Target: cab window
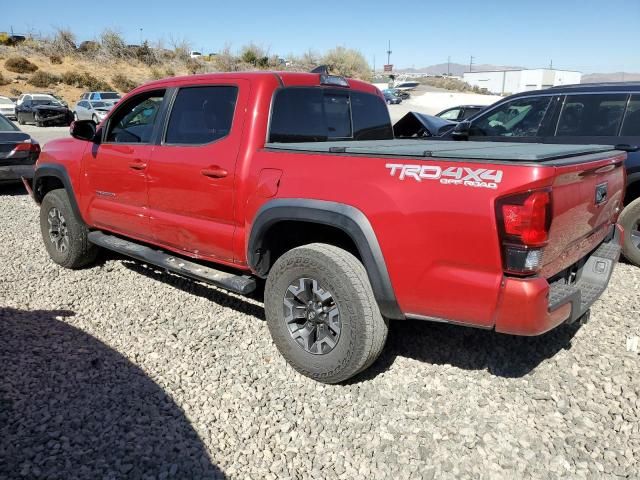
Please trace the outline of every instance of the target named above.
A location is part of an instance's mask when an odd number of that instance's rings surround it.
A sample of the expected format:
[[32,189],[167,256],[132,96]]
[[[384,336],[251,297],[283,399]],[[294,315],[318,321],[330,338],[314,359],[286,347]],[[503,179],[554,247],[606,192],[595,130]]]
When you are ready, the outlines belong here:
[[164,90],[146,92],[138,95],[119,107],[114,113],[111,118],[106,136],[106,142],[119,143],[149,143],[151,140],[156,120],[164,98]]
[[542,96],[517,99],[499,106],[473,122],[470,131],[470,135],[475,136],[527,137],[533,137],[538,136],[544,120],[551,104],[552,96]]
[[460,109],[453,109],[446,111],[439,117],[446,120],[457,121],[460,114]]
[[200,87],[189,87],[180,89],[173,104],[166,133],[165,144],[205,144],[222,138],[228,135],[231,130],[238,92],[238,88],[234,86],[204,86]]
[[617,136],[628,99],[628,94],[591,94],[589,95],[567,95],[560,116],[555,136]]

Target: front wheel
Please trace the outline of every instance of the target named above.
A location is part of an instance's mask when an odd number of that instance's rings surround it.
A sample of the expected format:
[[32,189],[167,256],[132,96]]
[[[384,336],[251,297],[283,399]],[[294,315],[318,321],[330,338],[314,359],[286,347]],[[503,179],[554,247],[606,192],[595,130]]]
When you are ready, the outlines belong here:
[[622,226],[624,230],[623,255],[636,266],[640,266],[640,197],[627,205],[623,210],[619,218],[619,222]]
[[92,117],[93,122],[97,125],[98,123],[99,125],[99,119],[95,113]]
[[66,268],[75,269],[82,267],[94,261],[98,252],[98,247],[90,243],[87,237],[89,232],[83,221],[74,214],[67,192],[63,189],[57,189],[49,192],[44,196],[40,210],[40,224],[42,237],[47,251],[51,259],[56,263]]
[[352,254],[334,246],[316,243],[293,249],[281,256],[275,263],[269,274],[265,289],[265,309],[268,326],[275,345],[290,365],[300,373],[315,380],[326,383],[337,383],[348,379],[371,365],[379,355],[385,343],[388,331],[387,321],[381,315],[364,267]]

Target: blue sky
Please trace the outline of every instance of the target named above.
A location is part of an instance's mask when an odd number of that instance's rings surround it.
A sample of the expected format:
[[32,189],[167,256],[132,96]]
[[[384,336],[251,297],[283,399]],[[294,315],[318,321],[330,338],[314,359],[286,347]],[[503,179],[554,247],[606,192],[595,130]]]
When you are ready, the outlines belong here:
[[156,0],[152,2],[117,0],[79,7],[77,2],[58,0],[3,0],[0,30],[49,34],[57,27],[70,27],[77,35],[79,41],[94,38],[105,28],[116,28],[131,43],[139,43],[141,27],[143,38],[153,41],[164,39],[168,46],[171,37],[189,41],[195,49],[214,52],[229,44],[233,50],[252,41],[282,56],[291,53],[299,54],[310,49],[321,52],[338,45],[356,48],[379,67],[386,58],[387,41],[391,39],[392,63],[399,67],[420,67],[448,61],[467,64],[472,54],[476,63],[533,67],[548,66],[552,59],[555,67],[591,72],[640,72],[637,33],[640,21],[640,0],[536,0],[437,0],[412,2],[328,0],[318,2],[246,0],[241,2],[208,0]]

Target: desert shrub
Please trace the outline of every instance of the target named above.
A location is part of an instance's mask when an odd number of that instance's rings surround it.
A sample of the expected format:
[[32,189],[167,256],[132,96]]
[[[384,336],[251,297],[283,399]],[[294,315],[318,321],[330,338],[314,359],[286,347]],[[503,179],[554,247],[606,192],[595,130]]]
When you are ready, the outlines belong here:
[[102,32],[100,38],[100,42],[103,50],[109,55],[116,58],[123,58],[128,56],[128,49],[120,33],[114,30],[107,29]]
[[76,39],[75,35],[71,30],[62,28],[58,28],[51,43],[55,51],[62,55],[68,55],[74,53],[76,49]]
[[108,83],[95,77],[87,72],[73,71],[68,71],[63,73],[59,80],[68,85],[97,91],[104,90],[114,90]]
[[0,32],[0,45],[11,46],[13,43],[9,34],[5,32]]
[[45,88],[56,84],[60,82],[60,77],[54,74],[45,71],[39,70],[31,75],[27,82],[29,84],[39,88]]
[[325,54],[322,58],[321,63],[327,65],[331,73],[334,74],[366,80],[371,79],[371,69],[363,55],[359,51],[338,46]]
[[15,88],[10,88],[9,93],[10,91],[10,94],[17,97],[21,95],[23,93],[22,90]]
[[213,65],[214,70],[224,72],[237,71],[239,67],[239,59],[232,54],[229,46],[225,46],[216,56],[211,59],[211,62]]
[[5,68],[10,71],[17,73],[32,73],[38,70],[38,67],[32,63],[24,57],[20,56],[14,56],[8,58],[5,62]]
[[10,83],[11,83],[11,81],[3,76],[2,72],[0,72],[0,85],[6,85]]
[[151,49],[147,41],[143,41],[145,42],[140,46],[135,49],[134,54],[137,59],[143,63],[149,66],[159,63],[157,58],[153,49]]
[[78,47],[78,51],[84,53],[93,53],[97,52],[100,48],[100,44],[98,42],[92,41],[82,41]]
[[127,92],[137,87],[139,85],[124,75],[122,74],[117,74],[112,77],[112,82],[116,89],[123,92]]
[[51,64],[62,64],[63,62],[62,56],[54,54],[52,55],[49,56],[49,57]]
[[202,71],[203,69],[203,64],[199,61],[196,59],[192,58],[188,58],[185,63],[185,64],[187,71],[191,74],[195,74]]
[[167,67],[164,72],[164,75],[167,77],[171,77],[176,76],[176,72],[170,67]]
[[191,44],[186,40],[182,39],[178,39],[171,36],[170,39],[170,44],[172,48],[173,58],[181,60],[186,61],[190,58],[189,54],[191,49]]

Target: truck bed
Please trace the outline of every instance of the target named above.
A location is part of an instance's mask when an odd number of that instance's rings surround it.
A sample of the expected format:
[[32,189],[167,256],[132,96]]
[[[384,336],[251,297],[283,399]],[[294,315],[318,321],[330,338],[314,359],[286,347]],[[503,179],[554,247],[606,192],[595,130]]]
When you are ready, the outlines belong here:
[[593,156],[594,161],[602,155],[615,149],[611,146],[599,145],[570,145],[504,142],[463,142],[455,141],[395,139],[393,140],[304,142],[294,143],[267,143],[266,148],[271,150],[294,151],[311,153],[347,154],[383,157],[381,156],[402,157],[434,157],[455,160],[537,163],[570,163],[572,158],[579,157],[581,162],[589,159],[583,156]]

